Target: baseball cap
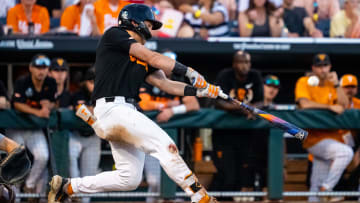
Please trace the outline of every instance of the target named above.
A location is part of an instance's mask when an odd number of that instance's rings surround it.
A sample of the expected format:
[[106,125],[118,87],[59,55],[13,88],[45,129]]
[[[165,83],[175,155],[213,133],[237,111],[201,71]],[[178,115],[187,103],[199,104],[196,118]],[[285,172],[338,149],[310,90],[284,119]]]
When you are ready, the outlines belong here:
[[342,76],[340,80],[340,85],[341,87],[352,86],[358,86],[358,84],[357,77],[354,75],[350,74],[346,74]]
[[163,54],[164,55],[174,60],[178,59],[177,58],[177,56],[175,52],[170,51],[167,51],[163,52]]
[[331,63],[330,59],[328,55],[324,53],[320,53],[320,54],[315,55],[313,59],[313,66],[331,65]]
[[36,55],[32,58],[31,63],[30,65],[36,67],[49,67],[51,63],[50,59],[45,55],[43,54],[38,54]]
[[65,59],[57,57],[58,58],[53,58],[51,61],[50,70],[68,70],[69,68]]
[[278,77],[274,75],[267,75],[264,80],[264,84],[270,86],[278,87],[279,89],[280,85],[280,81]]

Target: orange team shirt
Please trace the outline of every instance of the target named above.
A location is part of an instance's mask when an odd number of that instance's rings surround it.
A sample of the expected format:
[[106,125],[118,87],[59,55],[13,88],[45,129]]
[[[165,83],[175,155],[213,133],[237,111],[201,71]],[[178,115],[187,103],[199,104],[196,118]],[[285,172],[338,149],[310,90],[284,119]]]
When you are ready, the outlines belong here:
[[80,28],[80,19],[81,17],[80,4],[75,4],[77,5],[72,5],[66,8],[63,13],[61,17],[60,26],[62,27],[66,27],[67,30],[72,31],[76,33],[78,33]]
[[103,34],[108,28],[119,25],[118,24],[117,20],[120,12],[123,7],[131,3],[132,2],[130,2],[126,0],[119,0],[119,3],[116,11],[114,11],[110,8],[109,4],[109,0],[97,0],[94,4],[95,10],[95,14],[97,22],[97,24],[101,34]]
[[159,97],[153,96],[148,93],[143,93],[145,92],[141,93],[140,92],[139,96],[141,100],[138,104],[139,104],[140,108],[145,111],[158,110],[161,108],[165,108],[169,107],[167,105],[169,101],[174,100],[179,100],[179,97],[176,97],[173,99],[168,98],[164,97]]
[[[7,21],[7,25],[12,27],[14,32],[26,34],[28,34],[28,21],[22,4],[18,4],[11,8],[8,12]],[[45,7],[38,5],[34,5],[32,11],[32,19],[31,19],[34,24],[34,32],[35,34],[39,34],[44,33],[48,31],[50,26],[50,20],[48,11]]]
[[[309,86],[307,82],[309,76],[306,76],[299,78],[296,84],[295,93],[295,100],[297,101],[301,98],[305,98],[315,102],[323,104],[332,105],[336,104],[337,98],[336,88],[334,88],[333,84],[327,81],[323,86]],[[343,136],[346,131],[344,130],[308,130],[309,134],[307,138],[303,143],[303,148],[308,148],[313,146],[319,142],[324,139],[333,139],[340,142],[344,143]]]

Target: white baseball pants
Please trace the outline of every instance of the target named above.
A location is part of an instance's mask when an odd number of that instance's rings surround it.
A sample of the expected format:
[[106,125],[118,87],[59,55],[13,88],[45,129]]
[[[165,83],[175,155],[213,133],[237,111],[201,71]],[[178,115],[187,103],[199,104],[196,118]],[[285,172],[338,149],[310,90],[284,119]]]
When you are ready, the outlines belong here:
[[114,102],[105,102],[104,98],[97,100],[94,112],[97,120],[93,126],[97,134],[101,137],[116,137],[118,141],[110,141],[112,152],[116,167],[115,171],[104,172],[97,175],[71,179],[71,185],[74,193],[92,193],[108,191],[127,191],[136,189],[142,179],[142,174],[144,165],[145,153],[147,153],[159,160],[161,165],[170,178],[191,195],[187,188],[194,183],[185,178],[192,173],[179,154],[177,149],[172,139],[155,123],[143,114],[137,111],[133,105],[124,102],[124,97],[116,97]]
[[[99,137],[94,134],[89,136],[82,136],[79,132],[75,131],[70,133],[69,145],[69,149],[70,165],[69,164],[70,172],[70,176],[74,178],[77,177],[81,177],[85,176],[94,175],[97,173],[100,160],[101,152],[101,141]],[[86,203],[90,202],[90,198],[82,198],[82,203]]]
[[[310,192],[318,192],[321,186],[325,188],[330,191],[333,189],[339,180],[343,172],[351,161],[353,156],[353,150],[347,145],[332,139],[324,139],[312,147],[307,150],[314,156],[312,170]],[[321,200],[317,197],[309,197],[309,202],[317,202]]]
[[33,162],[32,167],[28,176],[25,181],[26,187],[31,188],[36,188],[36,192],[41,193],[45,193],[45,185],[47,181],[48,177],[47,169],[47,165],[49,157],[48,145],[44,134],[42,130],[30,130],[9,129],[7,132],[7,136],[12,139],[16,142],[25,146],[29,149],[32,154],[34,159]]

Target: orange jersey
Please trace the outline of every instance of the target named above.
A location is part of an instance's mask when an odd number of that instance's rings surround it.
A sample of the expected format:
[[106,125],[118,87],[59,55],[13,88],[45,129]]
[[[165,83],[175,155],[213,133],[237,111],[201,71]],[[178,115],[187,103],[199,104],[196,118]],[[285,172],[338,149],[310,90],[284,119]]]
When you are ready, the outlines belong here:
[[[300,98],[305,98],[318,103],[330,105],[334,105],[337,101],[337,97],[336,88],[334,88],[333,84],[329,82],[325,82],[324,86],[309,86],[307,82],[309,76],[304,76],[299,79],[296,84],[295,93],[295,98],[297,102]],[[343,130],[309,130],[309,134],[306,140],[304,141],[303,146],[305,148],[311,147],[319,142],[324,139],[333,139],[343,143],[343,134],[347,131]]]
[[119,25],[118,24],[118,16],[122,8],[128,4],[130,4],[130,2],[125,0],[119,0],[119,2],[116,10],[112,10],[110,6],[109,0],[97,0],[94,4],[95,10],[95,14],[97,22],[97,24],[101,34],[103,34],[108,28]]
[[80,5],[78,4],[74,5],[72,5],[66,8],[63,13],[61,17],[60,26],[62,27],[66,27],[67,30],[72,31],[76,33],[78,33],[78,32],[80,28],[80,20],[81,14]]
[[355,97],[352,98],[352,103],[350,104],[350,108],[356,109],[360,109],[360,99],[359,99]]
[[[7,25],[12,27],[14,32],[26,34],[28,34],[28,24],[29,22],[26,16],[23,5],[22,4],[18,4],[11,8],[8,12],[7,21]],[[32,15],[31,20],[34,24],[34,34],[39,34],[44,33],[48,31],[50,26],[50,20],[48,11],[45,7],[37,5],[34,5],[32,9]]]

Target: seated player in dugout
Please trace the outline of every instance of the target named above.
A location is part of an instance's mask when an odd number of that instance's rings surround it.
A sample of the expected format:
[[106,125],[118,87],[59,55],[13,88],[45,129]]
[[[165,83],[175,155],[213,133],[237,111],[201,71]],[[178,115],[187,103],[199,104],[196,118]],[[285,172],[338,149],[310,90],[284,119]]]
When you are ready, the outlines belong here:
[[[220,190],[226,190],[237,191],[235,190],[249,191],[253,190],[255,173],[261,173],[257,171],[258,167],[255,155],[254,149],[260,148],[265,141],[263,133],[259,133],[253,129],[249,130],[245,129],[215,129],[212,138],[213,139],[214,151],[216,151],[216,155],[213,159],[218,170],[214,187]],[[233,56],[232,67],[224,69],[217,76],[216,84],[220,86],[223,91],[232,97],[247,104],[254,105],[263,102],[263,81],[261,75],[258,71],[251,68],[251,58],[250,54],[244,51],[236,51]],[[216,108],[235,113],[245,114],[249,120],[255,117],[237,105],[227,101],[217,99],[215,104]],[[246,201],[251,201],[254,199],[246,199]]]
[[7,25],[10,26],[15,34],[42,34],[49,31],[50,25],[50,19],[48,11],[45,7],[36,4],[36,0],[21,0],[19,4],[16,5],[8,11],[7,20]]
[[[42,54],[38,54],[33,57],[31,62],[29,65],[29,70],[30,74],[16,80],[14,87],[14,93],[12,99],[12,103],[15,110],[24,113],[23,116],[32,115],[42,118],[49,119],[51,110],[55,107],[55,96],[57,89],[56,81],[52,78],[48,77],[48,73],[51,62],[49,58]],[[8,129],[7,134],[13,140],[20,144],[24,144],[29,150],[34,157],[33,166],[28,177],[26,178],[25,182],[24,191],[27,193],[44,193],[46,181],[48,179],[47,174],[47,165],[49,157],[49,151],[48,144],[42,129],[38,128],[39,129]]]
[[69,67],[66,60],[62,58],[58,57],[51,59],[50,71],[49,72],[49,76],[55,79],[56,81],[57,87],[57,91],[55,96],[56,100],[56,107],[59,108],[68,108],[72,109],[72,100],[70,92],[68,91],[67,84]]
[[[248,104],[255,104],[263,101],[263,84],[261,74],[257,70],[251,69],[251,58],[250,54],[244,51],[236,51],[233,57],[233,61],[232,68],[227,68],[221,71],[218,75],[216,80],[218,85],[223,89],[224,93],[227,93],[231,97]],[[225,110],[229,111],[240,110],[241,108],[239,105],[219,99],[216,99],[216,107]]]
[[[157,122],[166,122],[175,115],[179,114],[183,114],[187,112],[194,111],[199,111],[200,107],[199,103],[195,96],[186,96],[184,97],[174,96],[162,91],[158,88],[150,85],[145,82],[140,89],[140,94],[139,96],[141,100],[139,103],[140,108],[145,111],[158,110],[160,112],[156,118]],[[166,51],[162,54],[176,60],[177,56],[176,53],[170,51]],[[184,81],[184,78],[173,76],[172,74],[171,79],[178,81]]]
[[[96,52],[95,75],[95,85],[92,97],[95,102],[94,115],[83,104],[75,114],[87,122],[96,120],[91,126],[98,136],[110,142],[115,163],[116,170],[103,172],[96,175],[67,179],[55,174],[50,183],[50,191],[48,197],[50,203],[58,202],[72,194],[86,193],[90,194],[100,192],[135,190],[141,182],[144,164],[145,154],[149,154],[159,160],[162,167],[172,180],[178,184],[191,199],[192,203],[203,203],[216,202],[216,199],[208,195],[207,191],[200,183],[181,157],[174,142],[165,131],[161,129],[158,125],[136,109],[135,105],[139,100],[139,88],[145,81],[152,85],[156,86],[167,93],[179,96],[191,96],[215,98],[223,94],[221,88],[208,83],[201,74],[193,69],[159,53],[147,49],[144,45],[146,41],[152,37],[150,31],[152,29],[156,30],[161,28],[162,23],[156,20],[152,11],[148,6],[140,4],[129,4],[122,9],[118,18],[118,25],[108,29],[100,39]],[[171,80],[166,77],[173,74],[185,76],[191,81],[191,85]]]
[[[323,130],[311,129],[307,138],[303,143],[303,147],[310,153],[313,155],[313,162],[311,176],[311,181],[310,192],[327,191],[332,191],[339,180],[342,174],[352,159],[353,155],[353,149],[344,143],[343,136],[345,132],[344,130],[335,129]],[[295,100],[300,109],[320,109],[329,110],[337,114],[342,114],[349,104],[349,101],[340,85],[336,71],[330,71],[332,66],[331,63],[330,58],[327,54],[321,53],[314,56],[312,67],[312,74],[316,76],[319,80],[318,84],[309,83],[309,76],[304,76],[298,79],[295,89]],[[314,196],[307,199],[310,201],[320,201],[320,198]]]

